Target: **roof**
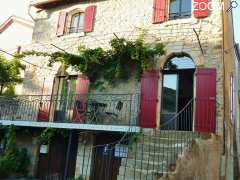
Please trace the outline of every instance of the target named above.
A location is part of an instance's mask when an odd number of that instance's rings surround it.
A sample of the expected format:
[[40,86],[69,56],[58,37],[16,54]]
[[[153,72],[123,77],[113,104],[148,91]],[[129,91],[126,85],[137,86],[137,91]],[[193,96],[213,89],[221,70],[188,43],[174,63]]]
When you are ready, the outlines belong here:
[[13,15],[9,17],[4,23],[0,25],[0,33],[1,33],[7,29],[13,22],[17,22],[22,24],[28,27],[32,28],[34,27],[34,23],[32,21],[24,19],[25,18],[18,17],[14,15]]
[[32,5],[37,8],[41,9],[45,9],[53,7],[60,5],[66,4],[68,3],[81,2],[85,0],[34,0],[31,2],[31,6]]

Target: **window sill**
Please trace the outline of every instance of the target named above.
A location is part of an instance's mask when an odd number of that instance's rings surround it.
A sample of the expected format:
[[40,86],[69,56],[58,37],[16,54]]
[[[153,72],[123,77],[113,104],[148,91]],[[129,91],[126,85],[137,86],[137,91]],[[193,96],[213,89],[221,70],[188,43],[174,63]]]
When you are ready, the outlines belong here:
[[85,36],[85,33],[83,32],[79,32],[81,33],[75,33],[67,34],[61,37],[64,38],[74,38],[81,37]]
[[188,17],[190,18],[184,18],[174,19],[168,20],[163,23],[164,26],[172,26],[182,24],[196,24],[198,23],[198,19],[197,19],[193,17]]

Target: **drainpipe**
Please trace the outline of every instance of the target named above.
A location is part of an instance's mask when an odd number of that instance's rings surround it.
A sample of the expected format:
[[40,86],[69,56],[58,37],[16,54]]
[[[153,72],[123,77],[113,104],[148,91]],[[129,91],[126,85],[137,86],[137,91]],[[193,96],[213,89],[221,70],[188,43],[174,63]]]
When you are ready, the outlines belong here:
[[[222,14],[221,12],[222,18],[222,29],[223,33],[222,48],[222,55],[223,71],[223,150],[222,155],[225,155],[225,151],[226,141],[225,137],[226,131],[225,127],[226,125],[226,114],[225,112],[226,108],[225,101],[226,103],[225,87],[225,66],[224,49],[225,39],[224,26],[225,28],[224,23],[224,14],[225,12],[223,7],[222,10]],[[222,3],[225,3],[224,0],[222,0]]]

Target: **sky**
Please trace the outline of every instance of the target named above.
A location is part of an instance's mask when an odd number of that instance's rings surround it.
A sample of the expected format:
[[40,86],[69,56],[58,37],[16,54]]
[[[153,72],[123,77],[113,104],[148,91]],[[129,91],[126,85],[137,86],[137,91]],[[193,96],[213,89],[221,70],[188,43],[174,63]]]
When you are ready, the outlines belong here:
[[2,24],[6,19],[12,15],[14,15],[22,17],[30,20],[30,17],[28,15],[28,5],[30,0],[1,0],[0,3],[0,24]]
[[235,0],[238,2],[238,6],[231,11],[233,11],[234,23],[235,40],[235,41],[239,43],[240,43],[240,0]]

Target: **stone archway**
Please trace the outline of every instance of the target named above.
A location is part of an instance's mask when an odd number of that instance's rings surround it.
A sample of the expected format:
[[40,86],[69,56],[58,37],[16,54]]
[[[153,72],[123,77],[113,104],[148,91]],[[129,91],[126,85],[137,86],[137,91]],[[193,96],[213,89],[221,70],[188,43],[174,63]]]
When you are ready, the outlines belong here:
[[192,122],[193,118],[192,115],[192,111],[190,112],[179,119],[174,117],[179,113],[185,109],[188,104],[193,100],[194,92],[194,77],[195,65],[192,59],[189,55],[185,53],[179,54],[173,54],[169,56],[167,60],[164,64],[161,72],[162,72],[161,102],[160,117],[160,125],[161,129],[165,129],[184,130],[192,130]]

